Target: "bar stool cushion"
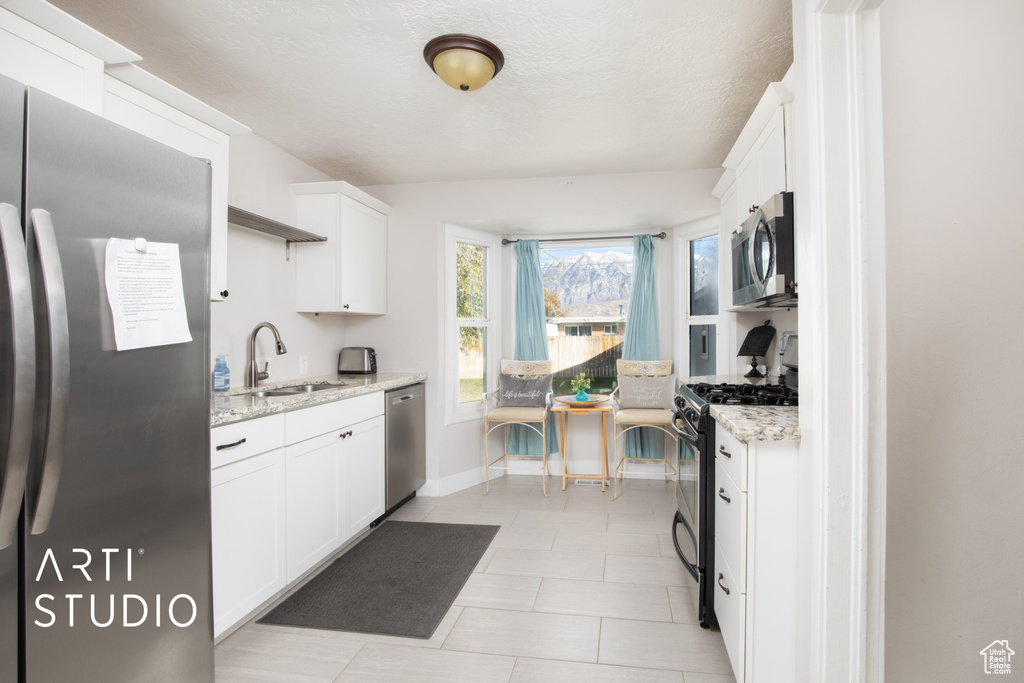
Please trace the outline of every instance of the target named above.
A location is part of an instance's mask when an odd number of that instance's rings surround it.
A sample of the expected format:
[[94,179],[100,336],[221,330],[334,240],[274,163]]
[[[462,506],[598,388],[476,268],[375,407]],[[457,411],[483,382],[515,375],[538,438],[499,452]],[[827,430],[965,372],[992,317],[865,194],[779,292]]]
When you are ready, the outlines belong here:
[[487,421],[518,422],[541,422],[545,420],[547,411],[546,407],[500,407],[487,412],[486,417]]
[[614,420],[615,424],[661,425],[672,425],[673,415],[671,411],[659,409],[633,409],[622,409],[615,413]]

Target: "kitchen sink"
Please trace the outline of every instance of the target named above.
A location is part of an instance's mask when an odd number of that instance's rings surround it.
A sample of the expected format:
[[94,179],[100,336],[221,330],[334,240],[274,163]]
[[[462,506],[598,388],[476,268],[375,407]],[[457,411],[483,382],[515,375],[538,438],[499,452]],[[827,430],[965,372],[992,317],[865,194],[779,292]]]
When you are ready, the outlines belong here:
[[288,391],[296,393],[308,392],[312,392],[324,390],[338,389],[343,387],[345,385],[339,384],[302,384],[300,385],[294,385],[280,388],[275,391]]
[[246,392],[246,395],[254,397],[282,397],[297,396],[306,393],[343,388],[345,384],[300,384],[268,389],[262,389]]

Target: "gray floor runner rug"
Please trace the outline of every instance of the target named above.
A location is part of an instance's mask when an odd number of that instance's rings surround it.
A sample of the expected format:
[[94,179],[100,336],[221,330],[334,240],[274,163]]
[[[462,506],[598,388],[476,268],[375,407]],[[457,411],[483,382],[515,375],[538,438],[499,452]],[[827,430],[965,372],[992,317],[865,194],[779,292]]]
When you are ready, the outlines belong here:
[[424,638],[431,636],[498,531],[500,526],[388,521],[370,534],[261,619],[258,623]]

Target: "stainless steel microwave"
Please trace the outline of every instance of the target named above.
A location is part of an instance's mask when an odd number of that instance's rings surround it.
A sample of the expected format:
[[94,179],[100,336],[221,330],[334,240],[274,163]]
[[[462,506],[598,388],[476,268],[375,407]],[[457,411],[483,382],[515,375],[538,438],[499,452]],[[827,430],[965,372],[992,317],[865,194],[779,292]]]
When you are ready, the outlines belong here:
[[795,260],[793,206],[793,193],[787,192],[774,195],[754,210],[738,229],[731,234],[733,296],[732,301],[734,306],[758,307],[769,306],[796,306]]

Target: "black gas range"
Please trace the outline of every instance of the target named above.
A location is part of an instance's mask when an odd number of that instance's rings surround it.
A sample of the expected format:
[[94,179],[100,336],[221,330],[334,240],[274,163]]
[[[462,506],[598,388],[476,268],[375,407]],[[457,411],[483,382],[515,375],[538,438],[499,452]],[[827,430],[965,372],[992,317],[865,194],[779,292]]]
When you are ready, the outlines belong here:
[[714,405],[798,406],[798,393],[787,385],[760,380],[756,382],[726,383],[700,382],[679,386],[674,400],[675,408],[673,424],[680,443],[678,464],[677,493],[678,507],[673,520],[673,541],[683,564],[695,581],[690,586],[700,625],[708,629],[717,625],[714,609],[714,567],[715,425],[709,409]]
[[[697,383],[684,386],[697,400],[691,402],[697,409],[701,409],[699,399],[708,404],[786,406],[798,406],[798,393],[783,384],[765,384]],[[686,402],[686,393],[680,392],[675,399],[677,407]]]

